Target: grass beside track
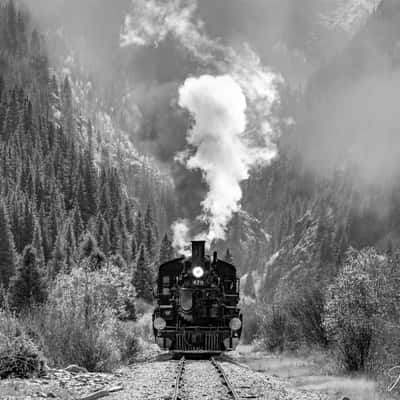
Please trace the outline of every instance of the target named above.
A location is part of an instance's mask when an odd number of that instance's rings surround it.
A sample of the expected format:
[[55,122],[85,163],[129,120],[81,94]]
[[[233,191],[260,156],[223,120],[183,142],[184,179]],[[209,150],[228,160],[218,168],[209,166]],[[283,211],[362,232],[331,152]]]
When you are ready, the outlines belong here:
[[340,374],[333,360],[327,354],[320,352],[309,352],[302,354],[280,354],[278,355],[255,351],[252,346],[240,346],[232,356],[239,361],[254,370],[260,372],[288,381],[290,385],[294,388],[326,393],[329,395],[330,400],[335,400],[342,399],[345,395],[351,400],[395,400],[397,399],[383,393],[379,387],[378,383],[361,375],[351,377]]

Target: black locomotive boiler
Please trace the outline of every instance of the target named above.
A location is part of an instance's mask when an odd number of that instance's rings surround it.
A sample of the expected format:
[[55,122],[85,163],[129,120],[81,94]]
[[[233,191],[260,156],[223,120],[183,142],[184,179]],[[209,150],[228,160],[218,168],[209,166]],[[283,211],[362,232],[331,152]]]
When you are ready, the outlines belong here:
[[239,297],[239,280],[234,266],[217,258],[217,252],[214,253],[212,259],[205,255],[205,241],[192,241],[192,256],[187,258],[183,257],[169,261],[159,266],[156,295],[157,305],[153,314],[153,326],[156,343],[163,349],[167,349],[176,353],[218,353],[235,349],[240,339],[242,327],[242,316],[238,307]]

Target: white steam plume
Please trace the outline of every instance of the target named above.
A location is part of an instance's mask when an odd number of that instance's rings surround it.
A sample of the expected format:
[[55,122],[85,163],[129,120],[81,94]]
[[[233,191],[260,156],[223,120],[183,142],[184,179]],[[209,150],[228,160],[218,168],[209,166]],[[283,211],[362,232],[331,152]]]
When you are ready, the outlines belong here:
[[[209,231],[195,237],[210,240],[225,238],[226,228],[234,212],[239,211],[242,194],[240,183],[247,178],[251,168],[258,163],[267,163],[278,153],[275,143],[276,133],[271,124],[271,107],[278,99],[276,84],[282,79],[262,66],[259,58],[246,43],[240,51],[210,38],[203,29],[204,23],[195,17],[197,0],[132,0],[132,11],[126,18],[121,38],[121,45],[148,45],[156,46],[170,34],[200,64],[213,71],[218,71],[216,77],[205,75],[198,78],[188,78],[179,91],[181,106],[190,110],[195,118],[195,126],[188,134],[186,142],[196,150],[193,155],[189,149],[176,156],[188,169],[201,169],[210,190],[202,203],[203,213],[199,218],[209,226]],[[182,249],[183,240],[187,242],[190,232],[188,220],[181,220],[173,225],[175,248]]]
[[179,219],[172,224],[172,230],[174,234],[172,244],[173,248],[177,250],[179,254],[187,256],[191,255],[190,254],[190,250],[188,247],[190,240],[190,234],[189,221],[185,219]]
[[192,130],[188,133],[187,142],[196,149],[194,154],[186,157],[186,166],[190,169],[200,169],[209,187],[209,191],[202,205],[204,213],[201,218],[210,227],[206,238],[209,243],[216,239],[224,239],[227,225],[231,219],[234,212],[238,211],[242,193],[240,186],[240,182],[247,178],[249,168],[255,160],[252,158],[250,148],[244,143],[243,136],[246,126],[246,99],[239,85],[229,76],[220,76],[216,77],[205,75],[198,78],[188,78],[179,91],[179,105],[189,110],[195,118],[195,124]]

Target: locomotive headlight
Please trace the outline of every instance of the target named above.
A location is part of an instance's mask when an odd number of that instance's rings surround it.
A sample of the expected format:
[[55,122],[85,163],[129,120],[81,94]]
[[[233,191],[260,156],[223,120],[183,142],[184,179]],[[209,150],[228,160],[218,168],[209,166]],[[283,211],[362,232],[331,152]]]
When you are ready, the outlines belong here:
[[236,318],[231,319],[230,323],[229,324],[231,330],[233,331],[237,331],[241,328],[242,324],[241,320],[240,319],[235,317]]
[[194,277],[198,279],[203,277],[204,273],[204,271],[202,267],[198,266],[197,266],[193,268],[192,273]]
[[166,326],[166,322],[163,318],[159,317],[155,318],[155,319],[153,324],[155,329],[158,330],[163,330]]

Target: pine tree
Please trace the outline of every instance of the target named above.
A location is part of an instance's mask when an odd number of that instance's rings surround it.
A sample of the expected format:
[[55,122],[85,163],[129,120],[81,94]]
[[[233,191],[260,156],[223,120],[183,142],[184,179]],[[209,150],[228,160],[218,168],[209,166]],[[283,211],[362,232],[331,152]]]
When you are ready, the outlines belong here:
[[111,215],[115,218],[120,210],[120,206],[122,202],[123,198],[121,187],[121,180],[118,172],[116,168],[112,168],[109,174],[109,185],[111,205]]
[[20,252],[28,245],[32,243],[33,239],[34,230],[35,222],[34,216],[30,205],[30,201],[26,197],[24,208],[23,223],[22,228],[19,233],[21,239],[20,240],[22,247],[17,250]]
[[38,222],[41,229],[42,243],[43,252],[44,256],[44,263],[46,264],[49,260],[51,258],[52,248],[50,248],[48,236],[48,219],[47,219],[43,204],[42,204],[40,208],[39,217],[39,222]]
[[117,218],[113,218],[110,228],[110,242],[111,244],[110,249],[110,253],[113,254],[121,254],[122,248],[122,238],[121,233],[119,229],[119,224]]
[[9,220],[6,206],[4,201],[0,200],[0,285],[7,289],[9,286],[9,282],[11,278],[15,273],[17,265],[17,258],[15,249],[13,236],[11,232]]
[[122,255],[126,262],[129,262],[131,254],[130,245],[130,243],[126,227],[125,219],[122,210],[119,210],[116,220],[118,226],[118,230],[120,233],[120,239],[119,237],[120,242],[119,246],[120,250],[120,254]]
[[76,205],[72,213],[73,227],[75,239],[78,242],[80,238],[84,228],[79,207],[79,205]]
[[58,223],[56,207],[52,204],[50,211],[48,226],[48,230],[49,246],[50,248],[54,249],[55,242],[58,236]]
[[41,228],[39,221],[35,221],[35,227],[33,237],[32,246],[35,250],[36,252],[37,264],[41,271],[44,271],[45,264],[45,260],[43,246],[43,242]]
[[84,224],[86,226],[91,215],[91,207],[88,201],[86,188],[82,178],[79,179],[77,194],[76,195],[78,205],[81,212],[81,216]]
[[5,125],[4,138],[7,141],[14,135],[18,125],[19,116],[19,112],[16,94],[14,89],[11,94],[11,99],[9,100],[9,104],[7,108],[7,113]]
[[59,273],[65,273],[67,269],[65,261],[64,242],[64,236],[60,233],[57,238],[55,244],[52,254],[52,257],[48,264],[48,276],[47,278],[49,282],[55,279]]
[[131,250],[130,246],[131,244],[129,238],[125,233],[121,238],[121,254],[124,259],[126,262],[127,264],[130,260],[131,256]]
[[103,184],[100,191],[99,210],[107,221],[109,224],[112,213],[111,215],[111,202],[108,184],[106,183],[104,184]]
[[128,201],[125,201],[125,214],[126,228],[128,232],[128,233],[132,234],[134,229],[134,222],[132,216],[131,209],[130,209]]
[[65,258],[66,272],[70,272],[76,264],[76,255],[77,249],[75,236],[73,228],[73,221],[68,220],[64,235],[64,250]]
[[152,288],[153,284],[153,278],[151,269],[146,252],[144,245],[141,245],[137,262],[137,267],[134,273],[133,280],[132,282],[136,289],[137,297],[141,298],[148,302],[152,302],[153,300]]
[[69,79],[67,75],[64,80],[62,91],[62,118],[63,128],[67,136],[70,137],[72,136],[74,131],[73,128],[73,112],[72,95],[72,91]]
[[96,225],[96,230],[97,240],[100,247],[104,254],[107,255],[110,253],[111,243],[110,238],[110,234],[109,230],[108,225],[103,216],[101,213],[98,214]]
[[134,264],[136,262],[137,254],[137,245],[136,240],[134,235],[133,234],[131,241],[131,259]]
[[135,223],[135,227],[136,233],[135,231],[136,237],[136,242],[138,246],[139,246],[144,243],[145,235],[142,216],[141,212],[139,210]]
[[11,281],[9,291],[9,300],[11,308],[19,312],[32,308],[35,304],[39,304],[44,302],[46,298],[46,285],[37,262],[35,249],[31,246],[27,246],[24,250],[21,264],[18,268],[15,276]]
[[156,254],[156,242],[152,228],[149,224],[146,228],[145,233],[145,245],[146,249],[150,262],[153,262]]
[[156,242],[158,239],[158,232],[157,227],[154,220],[152,207],[151,206],[149,202],[148,204],[145,216],[144,223],[145,229],[147,230],[151,229],[153,235]]
[[159,260],[159,264],[162,264],[172,259],[173,259],[174,254],[174,250],[172,246],[172,244],[168,237],[168,236],[166,232],[162,240],[160,248]]
[[88,217],[97,215],[97,199],[98,201],[97,192],[97,173],[95,167],[93,158],[92,139],[92,125],[89,120],[88,127],[88,132],[89,148],[85,152],[85,162],[86,162],[84,174],[84,187],[85,189],[87,209],[84,211],[88,213]]

